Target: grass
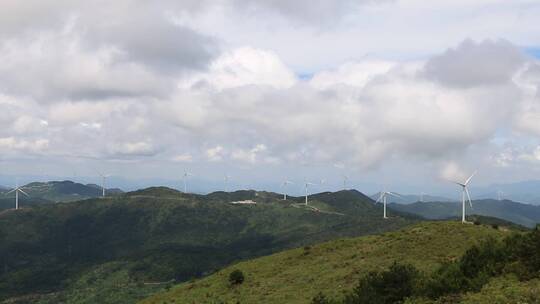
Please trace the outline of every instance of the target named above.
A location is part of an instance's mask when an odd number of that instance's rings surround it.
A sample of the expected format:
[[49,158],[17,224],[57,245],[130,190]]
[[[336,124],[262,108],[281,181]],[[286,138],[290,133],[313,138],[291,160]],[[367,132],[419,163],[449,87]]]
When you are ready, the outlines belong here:
[[[233,265],[205,278],[173,287],[170,291],[156,294],[140,303],[147,304],[178,303],[194,304],[209,303],[308,303],[320,291],[332,297],[340,296],[339,291],[351,289],[357,282],[360,276],[372,270],[383,270],[396,261],[412,264],[422,271],[431,272],[442,263],[458,258],[470,246],[488,237],[502,237],[512,232],[493,229],[489,226],[479,225],[465,225],[454,222],[424,222],[396,232],[388,232],[381,235],[337,240],[311,246],[286,251]],[[228,274],[237,268],[247,277],[242,285],[231,287],[228,282]]]

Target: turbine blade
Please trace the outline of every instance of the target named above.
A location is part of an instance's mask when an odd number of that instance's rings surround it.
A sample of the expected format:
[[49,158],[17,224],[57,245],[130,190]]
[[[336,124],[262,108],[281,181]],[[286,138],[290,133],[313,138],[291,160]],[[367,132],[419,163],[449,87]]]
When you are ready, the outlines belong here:
[[376,203],[379,203],[382,199],[384,195],[384,192],[380,192],[379,197],[376,201]]
[[469,204],[472,210],[473,208],[471,198],[469,192],[467,188],[465,186],[464,190],[465,188],[465,192],[467,196],[469,203]]
[[402,196],[396,193],[391,192],[387,192],[387,194],[391,195],[398,198],[402,198]]
[[17,188],[15,188],[11,190],[10,191],[5,193],[5,195],[9,194],[17,190]]
[[454,183],[462,187],[465,187],[466,185],[462,183],[454,181],[451,181]]
[[473,177],[474,176],[476,175],[477,171],[474,171],[470,177],[466,180],[464,184],[467,185],[468,185],[468,184]]
[[20,188],[16,189],[28,197],[30,197],[27,193]]

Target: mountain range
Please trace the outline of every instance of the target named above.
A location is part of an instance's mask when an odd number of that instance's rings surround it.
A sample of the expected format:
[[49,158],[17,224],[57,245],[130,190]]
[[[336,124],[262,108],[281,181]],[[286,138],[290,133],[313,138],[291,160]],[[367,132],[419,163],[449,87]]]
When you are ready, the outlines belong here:
[[495,199],[500,197],[504,199],[512,200],[518,202],[540,205],[540,180],[529,180],[520,182],[504,184],[495,184],[483,187],[477,187],[473,188],[474,192],[473,198],[478,199],[482,199],[491,198]]
[[[421,201],[453,201],[450,199],[442,196],[438,196],[425,194],[421,195],[422,194],[408,194],[394,193],[398,196],[387,195],[387,203],[410,204]],[[376,201],[380,198],[381,192],[375,193],[377,194],[370,195],[370,198]]]
[[[233,262],[273,253],[285,249],[305,246],[337,238],[374,234],[397,229],[421,221],[419,217],[394,211],[390,220],[382,220],[382,206],[374,204],[370,198],[357,191],[324,192],[310,196],[310,206],[305,207],[303,197],[292,197],[285,201],[276,193],[251,191],[217,192],[206,195],[185,194],[169,188],[155,187],[109,197],[65,203],[43,204],[19,210],[6,210],[0,214],[0,253],[4,271],[0,276],[0,300],[18,301],[27,303],[132,303],[168,286],[172,282],[182,282],[214,272]],[[255,203],[247,205],[231,203],[247,200]],[[76,298],[87,299],[77,302]]]
[[[507,200],[500,200],[487,199],[483,200],[472,200],[473,209],[467,203],[466,208],[466,214],[474,214],[495,217],[516,223],[528,227],[533,227],[540,222],[540,206],[520,203]],[[389,208],[395,210],[418,215],[428,219],[444,219],[456,217],[461,217],[462,207],[461,203],[453,202],[418,202],[406,205],[393,203],[389,204]]]
[[[102,197],[102,187],[94,184],[88,184],[86,185],[69,181],[51,181],[49,182],[33,182],[20,187],[29,195],[19,194],[19,205],[22,207],[26,207],[41,204],[48,204],[60,202],[70,202],[93,198]],[[10,189],[4,189],[0,195],[0,210],[3,210],[13,208],[15,193],[6,194]],[[113,189],[106,189],[106,195],[117,195],[123,193],[123,191],[114,187]]]

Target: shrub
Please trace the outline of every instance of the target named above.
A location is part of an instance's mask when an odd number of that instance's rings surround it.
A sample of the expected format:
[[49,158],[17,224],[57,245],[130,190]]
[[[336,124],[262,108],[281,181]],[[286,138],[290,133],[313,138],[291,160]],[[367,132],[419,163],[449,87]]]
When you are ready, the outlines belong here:
[[321,292],[320,292],[312,299],[311,304],[331,304],[330,300]]
[[243,272],[237,269],[237,270],[232,271],[229,276],[229,281],[231,285],[238,285],[243,283],[245,279]]
[[351,294],[347,295],[344,304],[351,304],[378,303],[383,304],[400,303],[406,298],[412,296],[415,292],[417,285],[417,281],[419,274],[418,270],[411,265],[405,265],[394,263],[387,271],[379,272],[371,272],[361,279]]

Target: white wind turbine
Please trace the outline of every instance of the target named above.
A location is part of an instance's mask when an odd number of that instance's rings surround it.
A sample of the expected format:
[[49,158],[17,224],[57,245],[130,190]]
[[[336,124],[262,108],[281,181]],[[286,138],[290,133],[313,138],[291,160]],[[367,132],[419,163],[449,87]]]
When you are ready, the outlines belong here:
[[101,177],[102,197],[105,197],[106,195],[106,187],[105,189],[106,183],[106,179],[111,176],[108,174],[104,174],[98,171],[98,173],[100,176]]
[[389,218],[387,216],[387,196],[390,195],[398,198],[401,197],[401,196],[395,193],[388,191],[381,191],[379,197],[376,201],[376,203],[382,202],[383,204],[383,218],[385,219]]
[[420,195],[420,202],[424,202],[424,196],[427,194],[425,192],[421,192]]
[[309,182],[308,182],[304,179],[305,196],[305,205],[308,206],[308,187],[313,185],[317,185],[316,184]]
[[349,178],[347,175],[344,174],[342,175],[343,179],[343,190],[347,190],[347,185]]
[[286,187],[288,184],[292,184],[294,183],[288,180],[286,180],[282,183],[283,191],[283,196],[284,194],[283,200],[287,200],[287,196]]
[[15,209],[18,210],[19,208],[19,192],[27,196],[28,197],[30,197],[26,192],[21,189],[24,187],[20,187],[19,188],[18,183],[16,183],[16,187],[10,191],[6,193],[6,195],[10,193],[15,192]]
[[228,192],[229,190],[229,179],[232,177],[229,175],[225,174],[224,178],[225,188],[225,192]]
[[193,176],[194,175],[189,172],[185,171],[184,170],[183,179],[184,189],[184,193],[187,193],[187,180],[189,176]]
[[501,190],[499,190],[498,189],[497,194],[498,201],[502,201],[504,194],[505,193]]
[[466,199],[467,197],[470,206],[472,209],[472,204],[470,196],[468,189],[468,185],[470,182],[472,178],[477,172],[475,171],[466,181],[462,183],[453,181],[455,182],[454,183],[462,187],[462,223],[466,223],[465,214]]

